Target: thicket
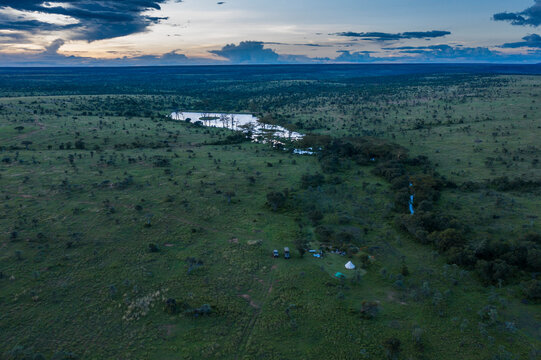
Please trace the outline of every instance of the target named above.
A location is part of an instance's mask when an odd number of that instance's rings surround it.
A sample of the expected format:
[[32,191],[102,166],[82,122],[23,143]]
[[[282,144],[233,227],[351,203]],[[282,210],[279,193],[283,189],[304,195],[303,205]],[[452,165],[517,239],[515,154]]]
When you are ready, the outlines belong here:
[[[334,139],[327,136],[312,135],[303,139],[303,145],[321,149],[318,157],[323,173],[334,174],[354,164],[362,165],[375,164],[373,173],[389,182],[394,193],[394,209],[396,213],[396,223],[400,229],[408,233],[418,242],[432,246],[441,254],[445,255],[448,262],[476,272],[482,282],[487,285],[509,282],[530,276],[541,271],[541,234],[527,234],[515,239],[500,240],[489,238],[481,238],[472,231],[459,219],[434,207],[443,189],[457,187],[438,174],[425,156],[410,158],[406,149],[387,140],[364,137],[347,137]],[[538,182],[518,179],[513,180],[504,177],[478,184],[466,184],[461,187],[473,188],[477,186],[491,187],[500,191],[524,191],[540,187]],[[355,235],[345,232],[338,233],[331,227],[314,222],[316,238],[323,243],[329,243],[345,250],[349,249],[348,243],[355,239]],[[541,281],[533,280],[522,285],[525,296],[533,300],[541,300]],[[320,185],[325,182],[325,176],[306,174],[301,177],[302,189]],[[410,214],[408,205],[412,194],[414,198],[414,214]]]

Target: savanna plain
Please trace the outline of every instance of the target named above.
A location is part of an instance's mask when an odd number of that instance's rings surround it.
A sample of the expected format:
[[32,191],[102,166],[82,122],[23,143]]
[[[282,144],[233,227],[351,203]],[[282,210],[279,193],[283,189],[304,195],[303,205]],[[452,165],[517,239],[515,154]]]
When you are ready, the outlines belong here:
[[[275,66],[85,69],[0,69],[0,359],[481,359],[541,359],[541,81],[539,68],[485,71],[473,66]],[[177,111],[253,114],[266,124],[277,125],[303,135],[300,140],[261,135],[205,126],[199,119],[175,120],[169,115]],[[291,259],[284,259],[284,247],[290,248]],[[356,269],[343,267],[350,260]]]

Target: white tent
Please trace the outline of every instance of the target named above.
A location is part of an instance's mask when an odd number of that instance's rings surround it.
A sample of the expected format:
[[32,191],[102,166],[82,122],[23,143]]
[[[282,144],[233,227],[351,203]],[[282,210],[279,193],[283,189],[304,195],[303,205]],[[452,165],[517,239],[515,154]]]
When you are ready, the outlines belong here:
[[350,270],[355,269],[355,265],[350,261],[349,262],[345,264],[345,268]]

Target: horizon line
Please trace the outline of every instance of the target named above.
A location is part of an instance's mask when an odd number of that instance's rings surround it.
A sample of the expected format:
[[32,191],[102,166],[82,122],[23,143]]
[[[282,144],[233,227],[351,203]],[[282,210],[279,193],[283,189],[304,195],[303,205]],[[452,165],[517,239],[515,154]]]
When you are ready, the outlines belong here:
[[235,67],[244,66],[248,67],[265,66],[273,66],[277,67],[284,66],[355,66],[377,65],[398,66],[410,65],[412,66],[427,65],[498,65],[531,66],[541,65],[541,62],[530,63],[524,62],[377,62],[355,63],[349,63],[338,62],[334,63],[238,63],[216,64],[174,64],[138,65],[134,64],[130,65],[115,65],[110,64],[104,65],[97,64],[59,65],[23,65],[19,64],[15,65],[4,65],[0,64],[0,69],[29,68],[116,68],[155,68],[178,67]]

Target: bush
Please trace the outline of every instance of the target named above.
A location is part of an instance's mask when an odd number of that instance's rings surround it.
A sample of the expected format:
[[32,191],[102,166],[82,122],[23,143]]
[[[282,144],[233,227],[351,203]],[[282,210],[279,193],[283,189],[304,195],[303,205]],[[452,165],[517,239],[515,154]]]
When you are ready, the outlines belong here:
[[440,192],[443,188],[444,184],[440,179],[428,174],[421,174],[419,175],[415,175],[410,177],[410,181],[412,182],[416,201],[420,203],[425,200],[435,201],[439,198]]
[[332,243],[334,240],[335,235],[334,231],[331,227],[327,226],[320,225],[315,228],[316,239],[320,242],[323,243]]
[[156,156],[156,157],[153,164],[156,167],[167,167],[171,166],[171,162],[170,159],[159,156]]
[[285,206],[286,202],[286,197],[283,193],[279,192],[271,192],[267,194],[267,204],[271,207],[273,211],[277,211]]
[[175,299],[171,298],[170,298],[166,300],[165,307],[165,312],[172,315],[176,313],[177,311],[177,304]]
[[481,320],[489,325],[492,325],[496,323],[498,318],[498,314],[497,310],[494,306],[490,305],[485,306],[485,307],[478,311],[478,315],[480,316]]
[[401,274],[404,276],[408,276],[410,273],[410,272],[406,264],[404,264],[406,263],[402,264]]
[[301,186],[304,190],[310,187],[317,187],[322,185],[325,183],[325,179],[323,175],[318,173],[314,174],[303,174],[301,177]]
[[63,351],[58,351],[52,356],[51,360],[76,360],[77,358],[77,356],[72,353]]
[[384,341],[383,345],[384,345],[386,355],[388,359],[397,359],[400,352],[400,348],[401,344],[400,340],[396,338],[389,338]]
[[316,226],[323,220],[324,216],[324,214],[319,210],[313,210],[308,213],[309,220],[310,219],[314,225],[315,226]]
[[246,132],[236,132],[232,134],[227,136],[224,140],[216,141],[209,144],[212,145],[226,145],[239,144],[247,141],[251,141],[251,139],[252,133],[250,132],[244,133]]
[[541,281],[533,279],[533,280],[522,282],[522,290],[524,294],[528,299],[536,301],[540,301],[541,299]]
[[379,305],[377,302],[373,302],[363,301],[360,313],[361,317],[365,319],[372,319],[378,315],[379,311]]
[[447,253],[448,259],[448,263],[452,264],[456,264],[468,268],[472,268],[476,264],[477,260],[474,252],[468,247],[463,248],[459,247],[451,247]]
[[419,350],[422,350],[424,346],[423,339],[423,331],[420,327],[416,326],[415,326],[412,331],[412,338],[415,348]]
[[34,353],[31,348],[24,348],[23,346],[17,345],[9,351],[3,354],[2,359],[9,360],[42,360],[46,359],[42,355],[38,353]]
[[479,260],[476,265],[476,272],[481,280],[485,285],[496,284],[500,280],[505,280],[511,275],[513,271],[512,267],[508,265],[505,261],[498,259],[497,260],[491,261]]
[[403,164],[397,161],[387,161],[376,166],[373,171],[374,175],[380,176],[391,182],[395,179],[399,178],[401,179],[405,177],[406,171]]
[[202,316],[209,315],[212,313],[212,309],[210,305],[209,304],[205,304],[201,306],[201,307],[188,310],[187,313],[192,315],[196,317]]
[[321,156],[319,160],[321,168],[324,173],[332,174],[337,172],[341,170],[343,167],[343,161],[337,156],[333,155],[330,155],[326,156]]
[[442,231],[437,231],[430,234],[428,238],[430,242],[434,243],[440,252],[444,252],[448,250],[453,247],[461,247],[465,244],[465,239],[462,233],[455,229],[449,228]]

